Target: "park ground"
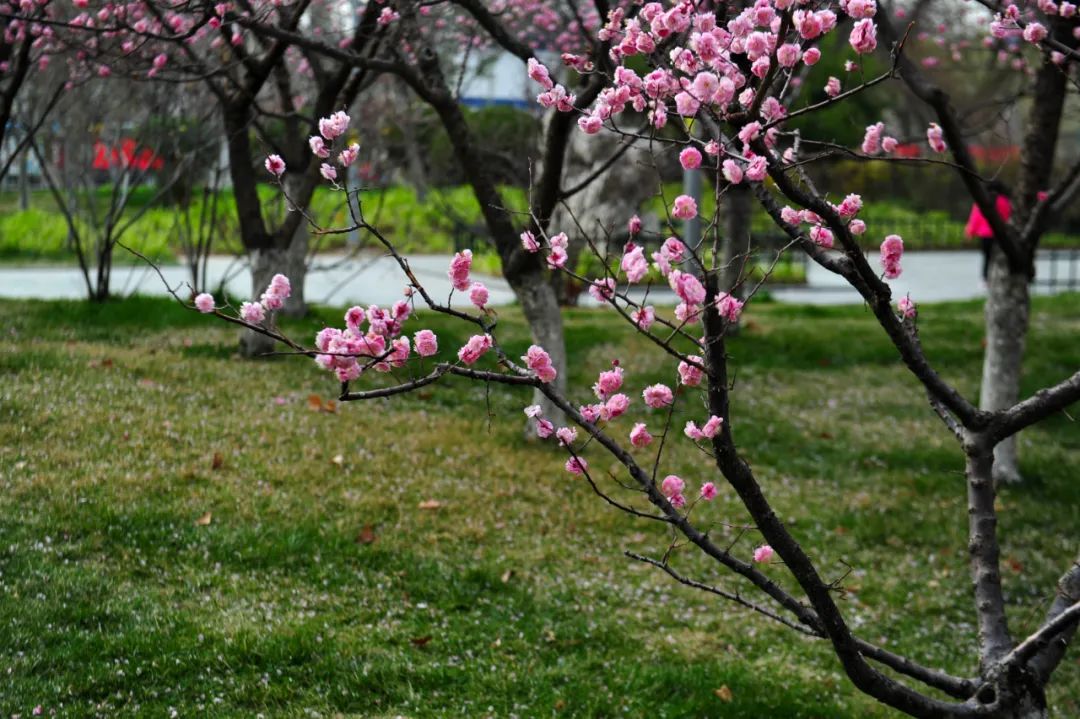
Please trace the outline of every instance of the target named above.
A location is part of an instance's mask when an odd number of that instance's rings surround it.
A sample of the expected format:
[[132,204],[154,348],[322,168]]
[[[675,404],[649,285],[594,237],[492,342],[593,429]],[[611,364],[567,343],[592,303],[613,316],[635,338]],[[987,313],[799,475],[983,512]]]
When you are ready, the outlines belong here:
[[[688,588],[622,556],[624,550],[659,555],[668,545],[663,528],[616,513],[560,468],[564,458],[551,447],[522,443],[522,391],[452,382],[413,395],[365,404],[330,405],[337,386],[308,360],[290,357],[250,363],[235,356],[236,330],[159,298],[95,304],[0,300],[0,716],[103,717],[545,717],[879,718],[897,716],[854,690],[826,645]],[[743,333],[728,348],[736,365],[734,423],[737,440],[780,513],[829,578],[842,578],[842,608],[861,635],[930,664],[970,675],[976,634],[966,562],[965,493],[960,452],[864,307],[793,307],[764,303],[749,306]],[[1076,556],[1076,527],[1080,525],[1080,429],[1060,415],[1021,436],[1025,485],[1003,489],[999,501],[1007,599],[1016,631],[1036,628],[1059,575]],[[584,389],[616,357],[626,366],[631,389],[670,378],[662,358],[603,311],[572,310],[567,313],[573,381]],[[981,357],[981,304],[924,305],[918,322],[927,353],[969,397],[976,394]],[[1035,299],[1024,386],[1027,392],[1076,371],[1080,295]],[[1057,672],[1049,698],[1057,717],[1080,717],[1080,654],[1072,653]],[[740,585],[687,550],[675,550],[672,563],[700,579],[733,589]],[[714,478],[708,460],[686,445],[668,468],[696,484]],[[723,490],[710,511],[719,534],[745,519],[730,491]],[[306,338],[325,323],[340,324],[340,309],[318,309],[312,317],[287,323],[289,333]],[[499,334],[515,350],[527,346],[525,327],[515,309],[503,309]],[[447,353],[465,338],[464,329],[427,317]],[[758,541],[750,532],[733,549],[748,556]],[[595,468],[610,463],[592,451]],[[783,580],[782,565],[765,570]]]

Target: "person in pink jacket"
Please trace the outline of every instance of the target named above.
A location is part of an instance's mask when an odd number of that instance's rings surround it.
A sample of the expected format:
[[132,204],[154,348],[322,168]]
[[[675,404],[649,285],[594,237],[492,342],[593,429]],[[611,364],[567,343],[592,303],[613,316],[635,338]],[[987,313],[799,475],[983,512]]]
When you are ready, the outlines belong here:
[[[994,238],[992,227],[977,205],[973,203],[964,234],[970,239],[980,239],[983,256],[982,276],[985,281],[988,276],[989,265]],[[1004,183],[994,180],[989,185],[990,194],[994,199],[995,210],[1003,221],[1008,222],[1011,215],[1011,205],[1008,188]]]

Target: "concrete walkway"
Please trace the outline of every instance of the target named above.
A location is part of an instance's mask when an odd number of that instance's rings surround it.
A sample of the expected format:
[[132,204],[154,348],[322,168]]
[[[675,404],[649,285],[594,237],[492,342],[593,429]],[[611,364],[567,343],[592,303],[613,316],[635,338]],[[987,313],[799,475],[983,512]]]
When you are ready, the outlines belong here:
[[[368,255],[355,258],[320,256],[305,284],[307,301],[323,304],[388,304],[401,298],[405,280],[392,257]],[[918,302],[974,299],[985,295],[981,274],[981,256],[977,251],[905,253],[903,276],[891,282],[896,297],[909,293]],[[80,273],[76,267],[0,266],[0,298],[82,299],[87,293]],[[843,280],[810,263],[806,286],[772,289],[773,297],[781,302],[819,305],[856,304],[862,300]],[[137,293],[156,295],[167,293],[157,273],[145,265],[113,267],[112,291],[119,296]],[[410,260],[413,271],[436,300],[445,301],[452,289],[446,273],[449,256],[416,256]],[[224,277],[231,292],[245,298],[251,291],[249,274],[242,262],[230,257],[212,257],[208,265],[213,287]],[[1037,263],[1037,278],[1047,280],[1053,270],[1059,278],[1076,277],[1073,288],[1080,291],[1080,257],[1075,257],[1070,265],[1061,258],[1052,269],[1048,253],[1041,253]],[[478,276],[489,287],[492,306],[512,304],[513,294],[502,277]],[[189,280],[186,269],[178,264],[160,268],[171,286],[180,287]],[[674,296],[665,288],[650,294],[654,304],[675,304]],[[1054,289],[1037,282],[1032,291],[1039,294],[1067,291],[1064,283]],[[455,293],[454,304],[458,306],[469,303],[463,293]],[[592,299],[583,295],[583,302],[593,303]]]

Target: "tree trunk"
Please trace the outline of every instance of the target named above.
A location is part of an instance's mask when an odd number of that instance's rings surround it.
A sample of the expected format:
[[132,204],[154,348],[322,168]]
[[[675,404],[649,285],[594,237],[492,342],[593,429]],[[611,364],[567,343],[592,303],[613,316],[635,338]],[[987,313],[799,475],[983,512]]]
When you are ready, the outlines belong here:
[[[980,408],[986,410],[998,410],[1014,405],[1019,399],[1021,371],[1030,311],[1029,278],[1026,272],[1011,272],[1005,255],[995,248],[992,255],[988,281],[988,295],[985,307],[986,340],[980,397]],[[993,478],[996,483],[1013,483],[1022,480],[1018,465],[1017,438],[1015,434],[998,444],[994,452]]]
[[[556,292],[548,280],[547,273],[541,270],[523,273],[513,278],[511,284],[521,304],[535,342],[547,351],[557,372],[553,386],[558,393],[565,394],[567,385],[567,360],[562,319]],[[534,403],[540,405],[546,418],[558,426],[565,424],[565,417],[561,411],[537,390],[534,394]],[[534,432],[534,423],[528,422],[526,432]]]
[[[250,250],[249,257],[252,279],[252,301],[257,301],[268,286],[273,276],[279,273],[284,274],[289,278],[292,289],[290,297],[281,313],[287,316],[302,316],[305,307],[303,290],[306,272],[306,258],[307,234],[305,229],[302,238],[297,236],[287,249],[272,248]],[[272,339],[253,331],[243,330],[240,342],[241,355],[248,357],[256,357],[273,351],[275,343]],[[272,322],[273,315],[269,315],[267,322]]]

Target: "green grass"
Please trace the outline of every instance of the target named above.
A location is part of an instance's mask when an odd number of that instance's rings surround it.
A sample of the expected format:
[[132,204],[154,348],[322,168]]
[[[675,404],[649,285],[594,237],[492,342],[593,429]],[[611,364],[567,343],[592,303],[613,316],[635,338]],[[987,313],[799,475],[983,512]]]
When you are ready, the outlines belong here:
[[[245,362],[234,355],[236,331],[165,301],[138,299],[95,306],[83,303],[0,301],[0,712],[28,716],[36,704],[63,717],[129,716],[292,717],[502,717],[571,716],[881,718],[897,715],[854,691],[826,646],[671,581],[622,557],[625,548],[657,555],[668,545],[662,528],[616,513],[563,471],[557,450],[521,442],[523,392],[454,382],[412,395],[316,413],[307,396],[333,397],[336,385],[304,359]],[[736,368],[734,417],[737,440],[779,512],[831,580],[851,568],[843,608],[862,636],[954,672],[971,673],[975,632],[967,572],[962,458],[865,309],[751,305],[743,333],[729,347]],[[1080,442],[1075,423],[1058,416],[1021,438],[1026,485],[1002,492],[1000,521],[1009,611],[1018,632],[1036,627],[1059,573],[1075,558],[1080,505],[1074,466]],[[663,359],[604,313],[574,309],[567,314],[574,382],[583,388],[615,357],[627,367],[630,394],[671,374]],[[975,392],[981,352],[980,306],[967,303],[921,307],[921,337],[931,357],[969,395]],[[1024,391],[1075,372],[1080,295],[1036,300]],[[1060,667],[1049,697],[1059,717],[1080,715],[1080,658],[1074,653]],[[696,484],[716,476],[681,436],[667,469]],[[733,589],[741,585],[688,550],[678,549],[674,564],[697,577]],[[516,352],[529,344],[519,313],[503,309],[499,336]],[[728,489],[701,514],[720,523],[747,520]],[[322,310],[287,327],[300,338],[341,317],[340,310]],[[449,353],[468,333],[440,318],[428,318]],[[618,470],[602,453],[588,452],[593,468]],[[751,532],[733,550],[748,556],[757,541]],[[729,704],[714,693],[725,685],[732,691]],[[787,584],[782,565],[766,570]],[[677,425],[700,410],[678,411]],[[736,536],[719,524],[716,536]]]

